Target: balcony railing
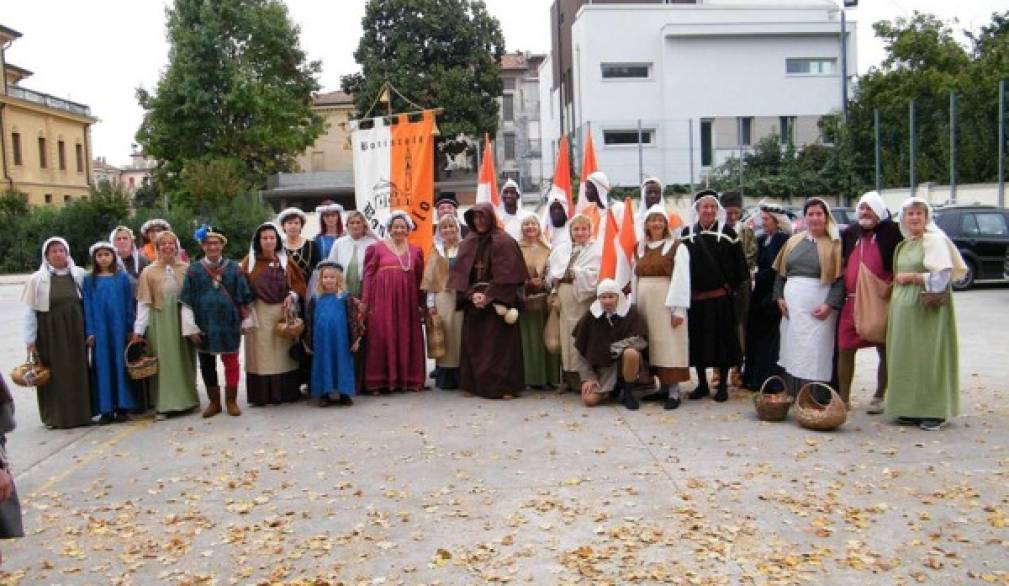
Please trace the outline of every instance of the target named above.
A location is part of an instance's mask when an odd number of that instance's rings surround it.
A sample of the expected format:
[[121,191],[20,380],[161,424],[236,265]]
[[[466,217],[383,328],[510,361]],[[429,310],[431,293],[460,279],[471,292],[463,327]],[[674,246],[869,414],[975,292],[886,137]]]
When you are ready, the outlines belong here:
[[8,94],[12,97],[36,103],[51,108],[68,112],[75,114],[87,116],[91,115],[90,107],[58,97],[16,86],[8,87]]

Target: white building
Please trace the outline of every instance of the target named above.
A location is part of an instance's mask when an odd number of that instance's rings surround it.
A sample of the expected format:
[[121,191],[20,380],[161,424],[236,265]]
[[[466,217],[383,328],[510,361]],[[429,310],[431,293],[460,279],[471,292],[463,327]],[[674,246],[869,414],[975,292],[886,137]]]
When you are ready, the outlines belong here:
[[503,92],[500,102],[499,126],[495,145],[496,169],[501,177],[515,180],[525,195],[537,200],[541,191],[544,174],[551,174],[544,167],[541,152],[542,139],[540,129],[540,87],[538,75],[544,56],[525,52],[505,53],[501,60],[501,76],[503,84]]
[[[751,147],[772,132],[799,146],[823,140],[817,124],[822,116],[839,110],[841,101],[840,8],[833,0],[701,0],[694,2],[636,4],[556,0],[553,18],[565,23],[564,8],[577,10],[569,25],[570,52],[558,51],[558,43],[540,70],[543,151],[548,167],[556,155],[556,144],[561,132],[568,132],[576,151],[575,168],[580,167],[580,145],[590,127],[600,165],[615,185],[638,185],[642,175],[656,175],[668,183],[699,183],[710,168]],[[856,72],[855,23],[848,21],[847,69]],[[557,74],[570,79],[570,84],[556,83]],[[571,61],[558,67],[554,60]]]

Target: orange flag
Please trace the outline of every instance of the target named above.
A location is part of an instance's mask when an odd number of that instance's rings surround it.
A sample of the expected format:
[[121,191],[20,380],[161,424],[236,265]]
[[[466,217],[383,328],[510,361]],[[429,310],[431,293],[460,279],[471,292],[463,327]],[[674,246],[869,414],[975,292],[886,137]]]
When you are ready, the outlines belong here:
[[579,193],[577,204],[576,213],[582,211],[589,203],[585,195],[585,186],[589,176],[598,170],[598,166],[594,149],[594,145],[591,131],[589,131],[587,137],[584,149],[580,180]]
[[574,204],[572,195],[569,152],[569,144],[566,136],[562,136],[559,146],[559,150],[552,182],[552,186],[551,190],[563,195],[568,204],[567,209],[569,218],[574,215]]
[[494,164],[494,156],[489,138],[485,133],[485,142],[479,174],[478,185],[476,195],[476,203],[486,202],[491,203],[495,210],[500,207],[500,196],[497,185],[496,172]]
[[636,232],[634,222],[634,212],[632,198],[626,197],[621,226],[618,233],[616,250],[617,258],[615,281],[622,287],[631,282],[634,250],[636,244]]
[[618,253],[616,249],[618,225],[614,217],[611,209],[607,209],[606,212],[607,219],[605,231],[603,236],[602,253],[598,278],[600,282],[605,279],[615,279],[617,275],[618,257]]

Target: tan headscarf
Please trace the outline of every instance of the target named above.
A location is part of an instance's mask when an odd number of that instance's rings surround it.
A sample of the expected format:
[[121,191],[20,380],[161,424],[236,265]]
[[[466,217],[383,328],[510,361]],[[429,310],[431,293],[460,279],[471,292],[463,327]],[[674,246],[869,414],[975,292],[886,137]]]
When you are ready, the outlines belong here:
[[[825,284],[831,284],[843,275],[842,256],[842,245],[839,230],[832,216],[829,204],[821,198],[810,198],[807,203],[811,201],[821,202],[826,210],[826,229],[824,235],[815,239],[820,265],[820,283]],[[774,262],[773,267],[779,275],[786,275],[786,261],[795,247],[805,240],[812,240],[813,236],[806,230],[790,237],[779,253]]]

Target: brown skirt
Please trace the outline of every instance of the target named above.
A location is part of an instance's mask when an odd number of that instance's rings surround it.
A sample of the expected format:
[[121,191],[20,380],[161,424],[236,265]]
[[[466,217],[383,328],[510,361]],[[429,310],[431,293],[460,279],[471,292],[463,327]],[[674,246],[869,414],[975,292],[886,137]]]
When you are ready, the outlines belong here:
[[282,374],[262,375],[247,373],[246,377],[247,399],[250,404],[256,405],[275,404],[298,401],[301,397],[300,388],[300,377],[297,370]]

